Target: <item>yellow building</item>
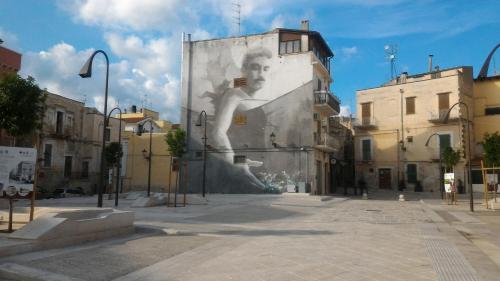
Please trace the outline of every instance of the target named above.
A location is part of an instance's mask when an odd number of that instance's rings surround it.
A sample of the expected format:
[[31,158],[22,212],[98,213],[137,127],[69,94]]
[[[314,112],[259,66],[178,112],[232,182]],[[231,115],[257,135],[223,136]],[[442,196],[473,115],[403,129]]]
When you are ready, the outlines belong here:
[[[159,113],[148,109],[143,108],[138,111],[133,105],[127,113],[122,114],[122,118],[125,122],[124,132],[122,136],[122,140],[124,153],[122,163],[123,168],[121,173],[124,192],[133,191],[147,191],[149,172],[149,161],[150,141],[151,139],[151,178],[150,183],[152,192],[167,192],[170,186],[172,193],[177,185],[178,172],[171,172],[171,166],[172,158],[165,140],[167,134],[175,125],[165,120],[159,120]],[[143,132],[139,136],[138,132]],[[152,128],[152,134],[149,133]]]
[[[358,182],[362,177],[369,188],[394,189],[403,186],[410,190],[415,190],[420,183],[424,191],[430,191],[439,192],[439,151],[448,146],[463,150],[464,123],[458,121],[467,118],[465,110],[460,110],[455,106],[450,115],[450,122],[444,124],[443,117],[454,104],[461,101],[469,105],[472,110],[473,80],[471,67],[457,67],[447,69],[431,71],[424,73],[410,76],[405,73],[393,80],[379,87],[356,91],[358,119],[356,126],[355,144],[356,175]],[[455,177],[465,182],[465,162],[462,158],[455,168]],[[429,146],[425,144],[430,137]]]

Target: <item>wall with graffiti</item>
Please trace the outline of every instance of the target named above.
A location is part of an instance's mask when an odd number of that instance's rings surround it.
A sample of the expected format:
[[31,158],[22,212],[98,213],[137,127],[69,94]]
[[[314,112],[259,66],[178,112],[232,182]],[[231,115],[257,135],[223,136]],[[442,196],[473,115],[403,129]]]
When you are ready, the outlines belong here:
[[278,33],[271,33],[262,35],[216,40],[185,42],[183,47],[182,92],[182,125],[188,134],[188,187],[191,192],[200,192],[202,183],[203,147],[205,119],[201,117],[201,125],[199,118],[202,111],[206,112],[207,119],[206,126],[208,151],[206,161],[206,188],[209,192],[220,193],[244,193],[281,192],[292,185],[297,186],[307,181],[309,156],[306,148],[312,146],[313,71],[309,53],[301,53],[288,55],[278,55]]

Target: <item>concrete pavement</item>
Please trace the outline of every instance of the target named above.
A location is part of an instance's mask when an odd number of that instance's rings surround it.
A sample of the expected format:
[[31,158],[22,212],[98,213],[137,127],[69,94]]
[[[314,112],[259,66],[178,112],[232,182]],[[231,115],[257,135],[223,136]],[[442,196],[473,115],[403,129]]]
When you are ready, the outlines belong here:
[[[397,194],[370,194],[371,200],[336,197],[324,202],[318,197],[299,195],[208,195],[209,204],[178,208],[156,207],[136,210],[136,225],[141,227],[135,236],[124,237],[66,248],[39,252],[2,259],[0,263],[9,263],[73,278],[88,280],[377,280],[497,280],[500,275],[500,267],[496,260],[498,241],[490,224],[481,217],[461,209],[442,205],[430,195],[422,202],[408,194],[410,201],[400,202],[396,200]],[[95,197],[39,202],[47,207],[93,206]],[[131,202],[121,201],[120,209],[128,210]]]

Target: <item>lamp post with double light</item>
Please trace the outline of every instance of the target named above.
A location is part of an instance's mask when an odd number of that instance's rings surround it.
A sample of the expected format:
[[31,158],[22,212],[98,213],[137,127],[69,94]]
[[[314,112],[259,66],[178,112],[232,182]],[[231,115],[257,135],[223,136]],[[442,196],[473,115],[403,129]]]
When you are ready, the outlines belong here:
[[198,126],[202,126],[202,119],[203,117],[204,125],[203,123],[204,128],[203,145],[203,166],[202,187],[202,196],[205,197],[206,189],[206,166],[207,152],[206,154],[207,148],[207,116],[206,111],[202,110],[199,115],[198,122],[194,125]]
[[107,122],[106,118],[107,114],[108,87],[109,75],[109,60],[107,54],[101,50],[96,50],[90,57],[86,62],[80,71],[79,75],[83,78],[90,78],[92,74],[92,65],[95,55],[99,53],[103,54],[106,60],[106,72],[105,87],[104,110],[103,115],[104,119],[102,139],[102,146],[101,157],[100,170],[101,170],[98,189],[98,200],[97,207],[102,207],[103,201],[104,178],[105,168],[105,156],[106,134]]
[[467,155],[468,175],[468,179],[470,198],[470,211],[474,213],[474,206],[473,191],[471,177],[471,144],[470,124],[469,115],[469,109],[467,104],[461,101],[459,101],[450,107],[445,116],[443,122],[447,124],[450,116],[450,113],[453,108],[458,105],[460,106],[464,106],[466,110],[466,116],[468,141],[467,150],[468,150]]

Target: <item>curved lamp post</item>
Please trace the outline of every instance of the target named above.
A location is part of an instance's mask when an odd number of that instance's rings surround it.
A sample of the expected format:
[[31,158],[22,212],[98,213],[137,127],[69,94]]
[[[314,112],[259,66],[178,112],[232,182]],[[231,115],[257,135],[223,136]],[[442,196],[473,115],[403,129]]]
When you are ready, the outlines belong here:
[[202,196],[205,197],[206,187],[206,163],[207,137],[207,116],[206,111],[202,110],[199,115],[199,119],[195,125],[198,126],[202,126],[202,117],[204,121],[204,125],[203,150],[203,166],[202,187]]
[[[440,145],[439,147],[439,183],[440,187],[441,199],[444,199],[443,189],[443,185],[442,168],[442,153]],[[428,138],[425,144],[426,147],[428,147],[430,141],[433,136],[437,136],[439,139],[439,134],[437,133],[432,133]]]
[[[147,193],[147,197],[150,197],[151,185],[151,173],[152,153],[152,137],[153,127],[153,123],[151,119],[144,121],[143,126],[145,123],[149,123],[150,125],[149,136],[150,134],[149,143],[149,154],[148,156],[143,156],[149,161],[148,166],[148,182]],[[144,127],[143,127],[141,132],[140,129],[137,133],[138,136],[142,135],[142,131],[144,131]],[[144,155],[146,154],[146,151],[144,150],[142,151]]]
[[[122,156],[120,156],[119,162],[117,168],[117,179],[115,195],[115,206],[118,206],[119,185],[120,183],[120,171]],[[120,148],[122,147],[121,142],[121,132],[122,114],[122,110],[118,107],[114,107],[109,113],[107,117],[107,122],[109,125],[109,120],[113,111],[117,110],[120,112],[119,129],[119,134],[118,136],[119,140],[119,144]]]
[[469,114],[469,110],[467,104],[463,102],[459,101],[450,107],[445,116],[443,121],[444,123],[448,123],[448,122],[450,115],[451,110],[457,105],[462,105],[465,107],[467,116],[467,124],[468,146],[468,151],[467,155],[468,161],[468,180],[470,196],[470,212],[474,212],[474,204],[472,184],[471,177],[471,146],[470,148],[471,142],[470,125]]
[[90,78],[92,74],[92,63],[94,58],[96,54],[101,53],[103,54],[106,60],[106,73],[105,88],[104,111],[103,113],[104,121],[102,140],[101,163],[100,167],[101,171],[100,176],[98,190],[98,200],[97,207],[102,207],[103,203],[104,176],[105,170],[105,150],[106,136],[105,132],[108,124],[106,119],[107,113],[108,88],[109,72],[109,60],[107,54],[101,50],[96,50],[90,57],[84,65],[80,71],[79,75],[83,78]]

